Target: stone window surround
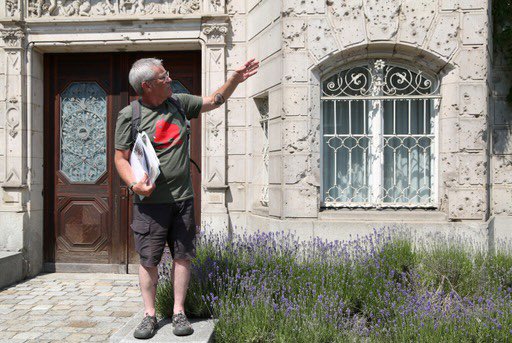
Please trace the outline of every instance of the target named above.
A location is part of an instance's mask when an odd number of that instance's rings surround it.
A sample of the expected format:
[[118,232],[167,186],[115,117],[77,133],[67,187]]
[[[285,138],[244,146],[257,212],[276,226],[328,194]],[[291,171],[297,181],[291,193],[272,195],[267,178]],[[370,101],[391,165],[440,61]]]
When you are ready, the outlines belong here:
[[[382,43],[374,43],[372,44],[350,48],[332,56],[322,61],[310,69],[309,85],[311,128],[320,128],[321,116],[321,87],[324,77],[344,68],[368,61],[381,59],[391,62],[419,69],[431,76],[436,75],[440,82],[439,93],[442,101],[446,94],[445,83],[450,82],[445,76],[456,67],[453,64],[445,61],[431,53],[420,48],[414,49],[396,44]],[[375,220],[385,220],[399,212],[402,220],[409,221],[422,220],[426,212],[434,222],[447,222],[447,213],[440,206],[440,200],[447,191],[441,181],[441,176],[443,172],[443,166],[439,157],[436,160],[436,173],[435,177],[438,181],[436,191],[437,196],[436,200],[437,208],[387,208],[383,209],[374,207],[364,208],[324,208],[320,206],[321,200],[320,188],[321,178],[321,168],[320,164],[312,166],[313,173],[319,175],[317,197],[319,206],[318,219],[341,220],[367,220],[369,212]],[[317,134],[317,146],[312,148],[312,160],[321,160],[320,144],[320,130]],[[443,114],[439,108],[435,120],[435,132],[440,133],[440,119]],[[440,140],[436,139],[435,150],[439,151]]]

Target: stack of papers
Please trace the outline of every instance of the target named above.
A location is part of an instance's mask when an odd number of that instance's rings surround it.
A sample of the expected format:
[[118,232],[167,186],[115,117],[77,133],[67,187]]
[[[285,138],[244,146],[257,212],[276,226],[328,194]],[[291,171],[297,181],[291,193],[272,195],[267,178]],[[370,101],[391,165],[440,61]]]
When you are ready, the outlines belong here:
[[[130,164],[134,175],[137,181],[139,181],[144,177],[144,173],[148,175],[148,179],[151,184],[154,184],[160,173],[160,162],[152,145],[151,142],[145,132],[139,132],[137,135],[130,157]],[[140,195],[139,195],[141,200],[145,197]]]

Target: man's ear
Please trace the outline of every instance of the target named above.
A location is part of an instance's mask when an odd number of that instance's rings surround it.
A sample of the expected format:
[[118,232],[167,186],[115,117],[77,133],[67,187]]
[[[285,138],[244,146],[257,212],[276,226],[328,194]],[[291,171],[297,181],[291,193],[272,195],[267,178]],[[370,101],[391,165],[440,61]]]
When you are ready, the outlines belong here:
[[148,82],[144,81],[141,85],[144,91],[145,91],[151,88]]

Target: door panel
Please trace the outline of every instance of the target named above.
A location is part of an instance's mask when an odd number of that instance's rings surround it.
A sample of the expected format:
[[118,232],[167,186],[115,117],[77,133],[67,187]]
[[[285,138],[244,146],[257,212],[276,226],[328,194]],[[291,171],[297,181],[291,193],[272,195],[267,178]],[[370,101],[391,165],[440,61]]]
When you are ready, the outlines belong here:
[[46,205],[52,209],[51,213],[47,212],[47,222],[51,222],[53,247],[44,252],[48,262],[65,263],[114,264],[122,263],[123,258],[118,246],[112,246],[112,237],[119,237],[119,227],[113,220],[112,200],[116,190],[113,186],[116,177],[113,167],[113,142],[110,133],[114,126],[112,99],[119,87],[113,84],[112,69],[114,62],[114,56],[103,56],[98,54],[84,55],[47,55],[46,64],[53,78],[46,81],[50,83],[47,111],[47,119],[51,118],[53,122],[49,130],[45,130],[53,140],[47,150],[53,157],[47,165],[46,173],[50,175],[46,180],[45,190],[50,190],[51,196],[46,198]]
[[[141,57],[155,57],[163,59],[166,68],[171,71],[171,77],[181,83],[193,94],[200,94],[200,52],[195,52],[60,54],[45,54],[45,245],[45,262],[50,265],[66,264],[66,270],[80,270],[84,264],[118,266],[109,270],[126,271],[129,263],[138,263],[138,257],[133,248],[133,240],[129,224],[131,220],[131,200],[128,196],[126,186],[121,181],[114,167],[114,133],[117,114],[136,95],[128,83],[128,73],[132,63]],[[201,153],[200,119],[192,121],[191,154],[199,165]],[[200,177],[196,170],[192,170],[193,185],[196,197],[196,221],[200,223]]]

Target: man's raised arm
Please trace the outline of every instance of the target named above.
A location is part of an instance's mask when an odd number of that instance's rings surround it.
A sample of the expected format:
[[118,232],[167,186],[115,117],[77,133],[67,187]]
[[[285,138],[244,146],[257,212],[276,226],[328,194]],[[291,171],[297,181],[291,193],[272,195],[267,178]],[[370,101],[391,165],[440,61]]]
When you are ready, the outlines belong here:
[[203,104],[201,108],[200,112],[207,112],[219,107],[230,97],[238,85],[246,80],[253,75],[257,73],[259,66],[259,62],[252,58],[243,65],[237,69],[235,71],[228,79],[224,85],[223,85],[212,94],[208,96],[203,97]]

